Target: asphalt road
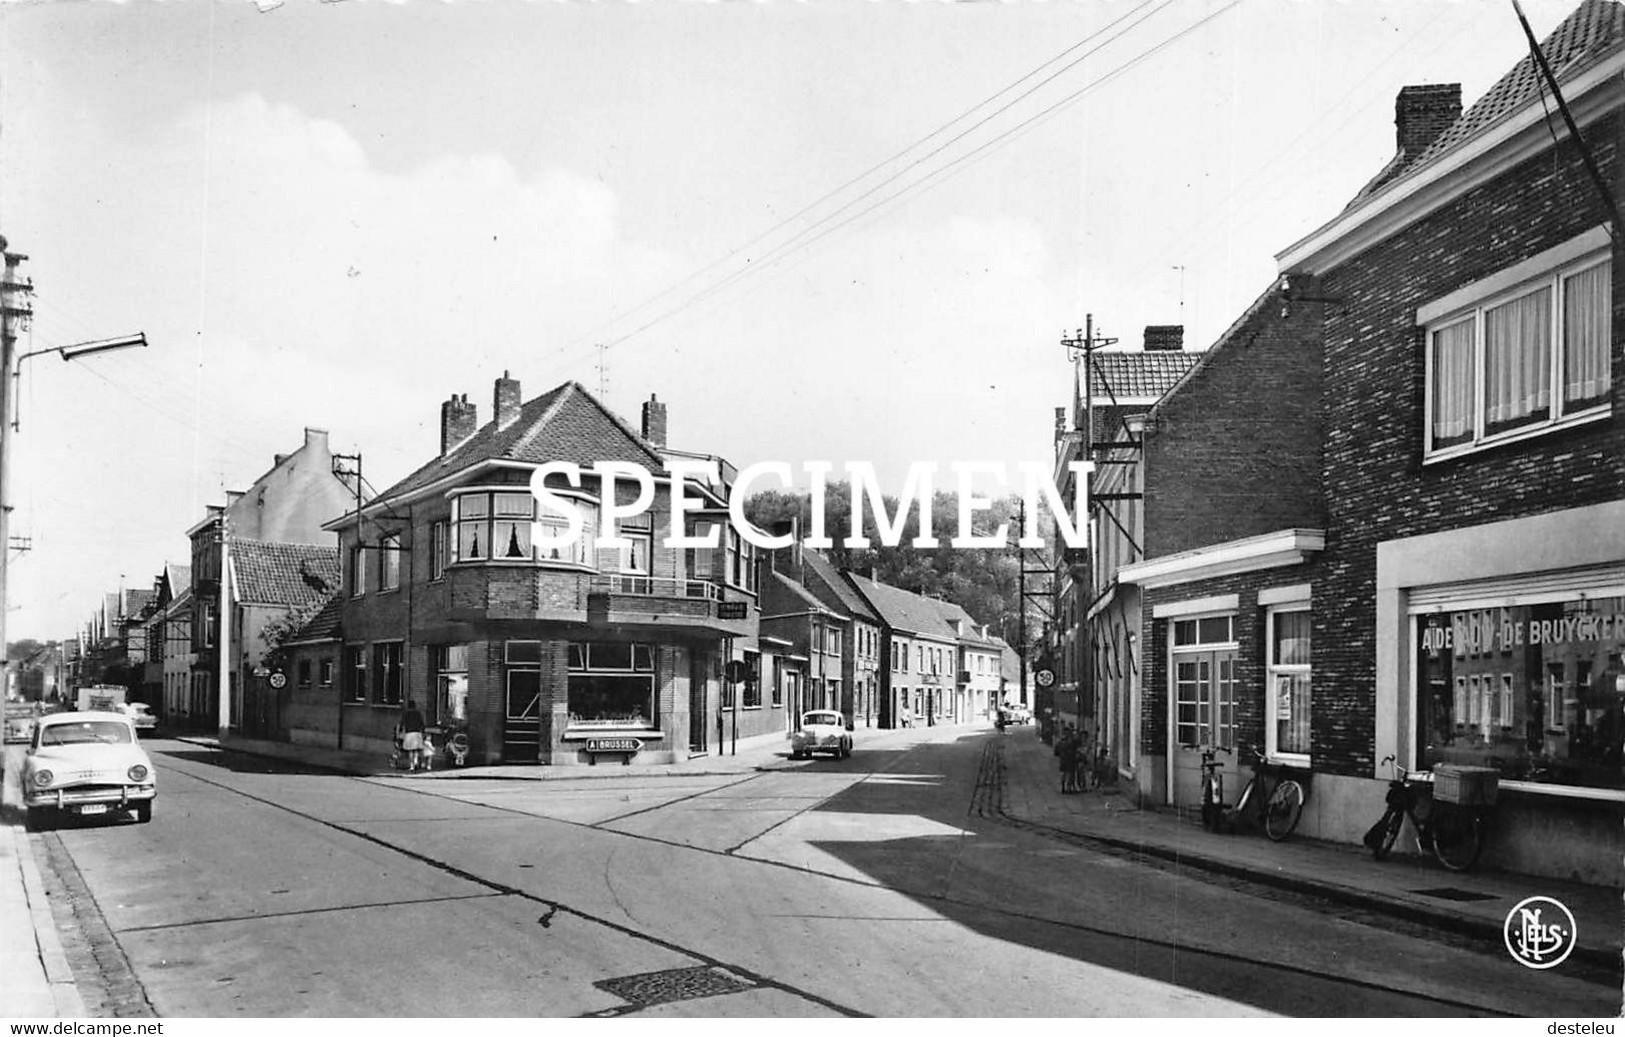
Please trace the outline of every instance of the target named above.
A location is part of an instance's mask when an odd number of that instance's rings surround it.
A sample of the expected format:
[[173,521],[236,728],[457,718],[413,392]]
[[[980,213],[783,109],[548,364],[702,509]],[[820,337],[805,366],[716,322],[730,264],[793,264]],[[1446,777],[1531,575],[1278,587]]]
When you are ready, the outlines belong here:
[[163,740],[153,742],[161,795],[150,825],[90,823],[35,837],[70,942],[102,1013],[174,1016],[1067,1016],[1287,1014],[1321,1016],[1613,1014],[1618,989],[1519,968],[1502,952],[1230,880],[1221,881],[1012,828],[988,809],[1010,741],[980,730],[784,771],[725,777],[636,777],[546,781],[356,779]]

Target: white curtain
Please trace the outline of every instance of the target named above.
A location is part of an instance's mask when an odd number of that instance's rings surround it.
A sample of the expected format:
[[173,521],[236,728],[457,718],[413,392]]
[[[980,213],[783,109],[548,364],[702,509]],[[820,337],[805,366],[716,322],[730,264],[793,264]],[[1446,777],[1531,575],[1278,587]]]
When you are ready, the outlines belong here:
[[1551,319],[1551,288],[1542,289],[1485,311],[1485,403],[1487,423],[1491,425],[1516,422],[1550,406]]
[[1433,333],[1432,435],[1435,446],[1468,437],[1472,427],[1474,321],[1468,320]]
[[1565,402],[1594,400],[1606,393],[1609,383],[1611,264],[1605,263],[1565,279],[1564,291]]

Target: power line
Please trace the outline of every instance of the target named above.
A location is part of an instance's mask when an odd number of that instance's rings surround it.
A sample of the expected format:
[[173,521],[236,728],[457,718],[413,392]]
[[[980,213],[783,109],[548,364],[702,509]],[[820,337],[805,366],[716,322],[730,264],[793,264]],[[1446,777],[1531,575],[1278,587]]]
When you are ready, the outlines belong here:
[[[779,221],[721,257],[661,291],[594,327],[573,341],[578,342],[647,307],[731,260],[749,248],[795,222],[848,189],[860,183],[875,173],[939,136],[953,126],[1022,84],[1074,51],[1102,35],[1159,0],[1144,0],[1139,5],[1021,76],[995,93],[990,95],[889,157],[875,164],[809,203],[791,215]],[[1012,104],[1024,98],[1076,65],[1084,57],[1090,56],[1085,54],[1021,95]],[[1173,0],[1160,0],[1159,10],[1168,6]],[[995,117],[1011,106],[1007,104],[988,118]],[[988,120],[984,119],[965,132],[970,132]],[[950,146],[954,141],[950,141],[942,147]],[[1099,46],[1088,53],[1099,51]],[[926,161],[928,155],[918,161]],[[935,155],[940,148],[930,154]]]

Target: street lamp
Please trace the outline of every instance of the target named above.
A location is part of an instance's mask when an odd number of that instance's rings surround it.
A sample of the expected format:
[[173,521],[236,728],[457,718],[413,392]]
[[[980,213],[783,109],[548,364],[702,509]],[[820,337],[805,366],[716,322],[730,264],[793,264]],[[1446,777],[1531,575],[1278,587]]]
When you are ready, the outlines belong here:
[[0,677],[9,672],[9,659],[5,658],[10,543],[9,520],[12,507],[9,492],[12,465],[10,456],[12,435],[19,427],[14,408],[13,393],[20,378],[22,361],[38,355],[55,352],[65,361],[93,354],[127,347],[148,345],[143,334],[30,351],[17,356],[15,349],[19,328],[33,313],[23,297],[32,292],[32,283],[18,278],[17,268],[28,256],[9,251],[6,240],[0,236],[0,254],[5,265],[0,280],[0,376],[8,376],[0,390]]

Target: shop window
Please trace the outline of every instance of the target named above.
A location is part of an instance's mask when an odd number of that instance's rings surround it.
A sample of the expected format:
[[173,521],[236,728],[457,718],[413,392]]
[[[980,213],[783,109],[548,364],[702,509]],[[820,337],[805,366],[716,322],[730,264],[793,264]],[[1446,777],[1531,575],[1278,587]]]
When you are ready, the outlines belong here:
[[1427,736],[1421,752],[1421,765],[1456,764],[1494,767],[1508,780],[1593,788],[1625,789],[1622,749],[1625,741],[1625,597],[1591,599],[1578,598],[1500,608],[1435,612],[1415,617],[1418,730]]
[[1311,613],[1306,609],[1272,610],[1267,617],[1268,632],[1266,752],[1271,756],[1282,755],[1308,757],[1310,752],[1311,682],[1310,652],[1311,642]]
[[1426,450],[1429,456],[1446,456],[1607,414],[1611,382],[1609,365],[1612,336],[1611,266],[1605,235],[1590,233],[1460,291],[1418,312],[1426,334]]
[[569,653],[568,698],[569,723],[575,726],[610,726],[653,727],[655,715],[654,651],[651,645],[619,642],[588,642],[571,644]]
[[436,689],[435,716],[440,724],[455,724],[467,720],[468,677],[467,645],[442,645],[435,649],[436,663]]

